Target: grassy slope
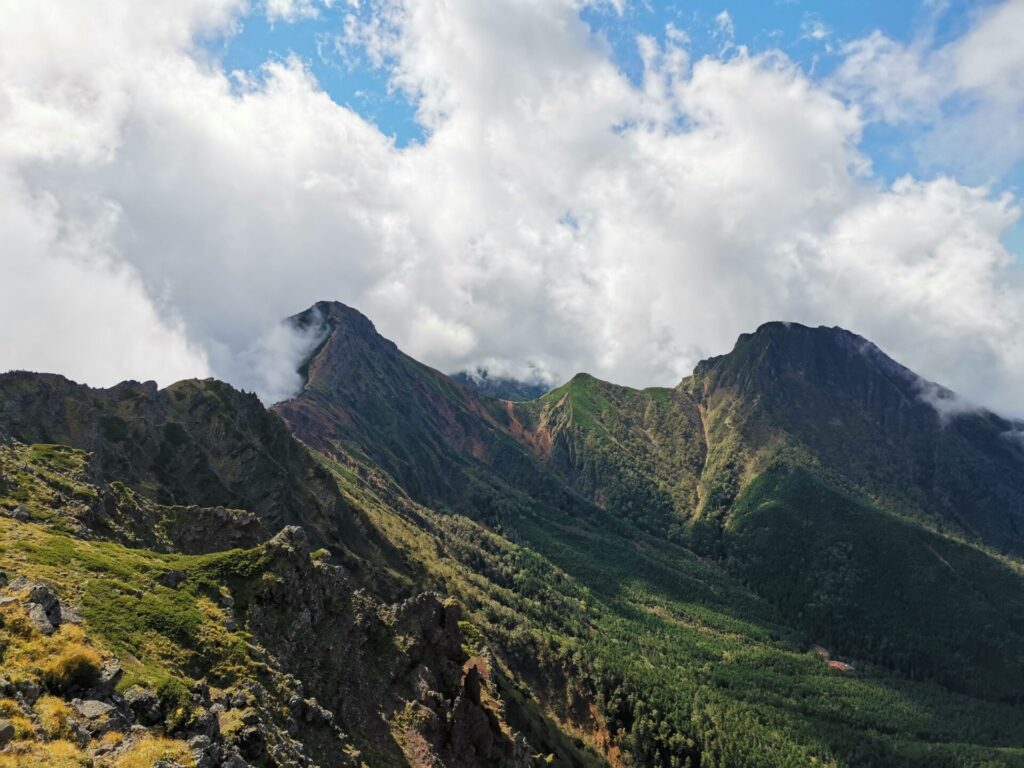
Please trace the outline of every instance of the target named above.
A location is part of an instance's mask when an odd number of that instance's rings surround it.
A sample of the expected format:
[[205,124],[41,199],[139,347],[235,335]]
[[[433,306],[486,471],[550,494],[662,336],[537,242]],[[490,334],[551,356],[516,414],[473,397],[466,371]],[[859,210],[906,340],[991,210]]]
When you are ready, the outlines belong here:
[[410,503],[401,516],[379,502],[359,483],[345,477],[343,487],[368,507],[370,518],[424,570],[419,577],[458,597],[495,651],[513,686],[594,748],[608,747],[607,734],[615,734],[620,760],[641,765],[671,765],[689,755],[702,754],[705,765],[807,765],[813,756],[823,765],[943,765],[1022,764],[1024,754],[1012,749],[1024,740],[1018,708],[953,693],[934,684],[907,680],[881,667],[865,666],[853,678],[828,669],[821,659],[808,652],[803,633],[785,627],[781,613],[734,582],[726,572],[663,540],[631,530],[628,540],[608,534],[613,522],[558,515],[552,510],[524,515],[508,532],[521,546],[485,531],[468,518],[436,514]]

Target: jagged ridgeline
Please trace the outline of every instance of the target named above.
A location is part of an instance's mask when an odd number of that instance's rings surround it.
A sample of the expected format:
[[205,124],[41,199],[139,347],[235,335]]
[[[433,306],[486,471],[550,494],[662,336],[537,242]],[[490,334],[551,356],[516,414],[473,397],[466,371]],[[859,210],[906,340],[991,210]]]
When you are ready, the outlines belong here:
[[50,374],[0,375],[0,765],[389,766],[1024,766],[1024,431],[1021,424],[964,405],[845,330],[772,323],[740,338],[733,352],[704,362],[676,388],[628,389],[581,374],[547,394],[446,376],[404,355],[354,309],[324,301],[290,320],[320,341],[301,367],[303,391],[268,411],[251,396],[214,380],[90,389]]

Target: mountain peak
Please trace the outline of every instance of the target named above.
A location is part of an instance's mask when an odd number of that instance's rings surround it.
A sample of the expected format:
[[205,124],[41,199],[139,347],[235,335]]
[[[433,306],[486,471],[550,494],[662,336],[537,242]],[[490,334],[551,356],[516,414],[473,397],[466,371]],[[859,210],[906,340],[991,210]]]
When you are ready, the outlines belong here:
[[798,373],[835,384],[841,373],[869,369],[904,386],[916,387],[921,378],[891,358],[876,345],[864,337],[838,326],[809,326],[794,322],[772,321],[761,325],[752,333],[742,333],[729,353],[709,358],[698,363],[694,372],[695,376],[718,375],[748,375],[752,372],[761,371],[775,378]]
[[298,372],[303,378],[303,389],[319,383],[332,388],[338,376],[363,364],[372,364],[373,358],[382,351],[390,355],[395,355],[398,351],[394,343],[381,336],[370,319],[357,310],[337,301],[319,301],[307,309],[286,319],[286,323],[310,339],[311,350],[298,367]]
[[346,324],[365,333],[378,334],[374,325],[364,314],[355,309],[337,301],[322,300],[317,302],[307,309],[297,314],[287,318],[287,322],[298,329],[305,331],[311,328],[320,327],[329,333]]

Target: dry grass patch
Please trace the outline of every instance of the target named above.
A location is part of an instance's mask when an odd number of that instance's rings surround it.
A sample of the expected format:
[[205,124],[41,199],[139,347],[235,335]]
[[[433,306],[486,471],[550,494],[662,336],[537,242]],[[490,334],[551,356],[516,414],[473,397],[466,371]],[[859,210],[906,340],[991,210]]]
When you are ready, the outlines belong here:
[[4,629],[9,644],[3,658],[6,676],[13,680],[25,679],[46,683],[50,688],[65,689],[76,686],[89,687],[98,680],[103,662],[102,655],[85,636],[81,626],[63,624],[51,637],[45,637],[30,625],[26,625],[24,609],[17,605],[17,609],[6,614],[12,620],[5,623]]
[[147,737],[132,745],[128,750],[115,758],[110,764],[110,768],[150,768],[160,760],[173,761],[191,768],[195,764],[185,742],[159,737]]
[[59,655],[47,663],[44,668],[44,677],[50,685],[62,690],[76,686],[87,688],[95,684],[99,679],[102,663],[102,656],[91,646],[77,642],[68,642],[60,650]]
[[73,736],[72,723],[72,712],[70,706],[63,700],[57,697],[49,695],[44,695],[35,703],[34,710],[40,724],[49,739],[67,739]]
[[13,745],[0,755],[0,768],[84,768],[91,764],[91,760],[76,746],[66,741],[57,741],[49,743],[33,742]]

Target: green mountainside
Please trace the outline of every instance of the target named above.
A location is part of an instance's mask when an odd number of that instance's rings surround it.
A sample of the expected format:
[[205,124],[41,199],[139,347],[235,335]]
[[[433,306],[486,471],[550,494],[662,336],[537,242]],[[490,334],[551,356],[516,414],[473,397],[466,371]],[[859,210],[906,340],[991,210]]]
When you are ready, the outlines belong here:
[[302,366],[303,392],[267,412],[255,398],[214,381],[90,389],[53,376],[20,372],[0,379],[0,765],[219,766],[691,766],[1024,766],[1024,445],[1010,437],[1020,425],[964,406],[848,331],[773,323],[741,337],[732,353],[706,361],[676,388],[629,389],[582,375],[532,401],[499,400],[408,358],[355,309],[323,301],[290,321],[322,339]]

